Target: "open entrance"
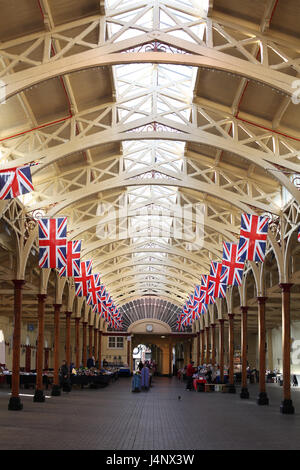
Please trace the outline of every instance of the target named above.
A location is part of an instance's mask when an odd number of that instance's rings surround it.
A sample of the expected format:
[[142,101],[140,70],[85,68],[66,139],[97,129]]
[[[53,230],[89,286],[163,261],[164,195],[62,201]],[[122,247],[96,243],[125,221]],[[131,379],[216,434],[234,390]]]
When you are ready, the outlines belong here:
[[146,361],[151,362],[152,358],[152,352],[151,348],[147,345],[143,344],[139,344],[138,346],[134,347],[133,352],[133,370],[137,370],[140,362],[145,363]]

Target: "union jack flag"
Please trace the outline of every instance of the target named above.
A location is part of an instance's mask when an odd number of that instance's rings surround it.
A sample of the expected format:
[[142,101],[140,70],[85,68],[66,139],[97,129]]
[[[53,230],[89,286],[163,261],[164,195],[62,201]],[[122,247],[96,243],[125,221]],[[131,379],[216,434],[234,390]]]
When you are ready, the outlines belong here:
[[226,279],[227,285],[231,285],[240,286],[242,283],[242,279],[244,266],[244,262],[238,261],[238,245],[233,243],[223,242],[223,255],[222,264],[226,269]]
[[297,237],[298,242],[300,242],[300,225],[298,228],[298,232]]
[[100,279],[100,275],[98,274],[94,274],[90,276],[90,277],[87,288],[87,301],[88,305],[93,305],[98,304],[100,291],[101,291]]
[[34,190],[31,174],[30,165],[25,165],[27,166],[13,168],[4,170],[0,170],[0,199],[10,199],[18,197],[20,195],[25,194]]
[[211,266],[210,273],[208,280],[209,280],[209,285],[208,290],[210,294],[216,298],[224,298],[226,294],[226,287],[227,289],[226,280],[226,270],[225,266],[222,265],[222,263],[215,262],[211,262]]
[[60,277],[66,276],[67,277],[71,277],[80,276],[81,272],[80,262],[81,242],[81,240],[77,240],[73,241],[68,241],[67,244],[67,263],[59,272]]
[[266,246],[268,227],[268,222],[269,220],[268,216],[261,216],[245,214],[242,214],[241,221],[240,237],[239,241],[238,252],[238,259],[242,262],[246,260],[262,262],[264,261]]
[[51,219],[43,218],[38,221],[39,231],[39,268],[61,268],[66,266],[67,260],[67,218],[55,218]]
[[74,278],[75,284],[75,290],[76,296],[82,297],[88,295],[88,287],[89,281],[92,275],[92,262],[93,261],[90,260],[86,261],[82,261],[80,264],[81,269],[81,273],[79,276],[75,276]]
[[199,312],[203,315],[206,314],[208,309],[206,304],[202,303],[204,304],[201,304],[201,312]]
[[215,299],[212,294],[213,286],[209,289],[209,276],[207,275],[201,275],[201,282],[200,291],[201,295],[204,294],[202,301],[202,303],[206,304],[206,305],[215,303]]
[[185,316],[185,315],[182,311],[178,316],[177,318],[176,325],[178,331],[183,331],[184,328],[183,327],[182,322]]

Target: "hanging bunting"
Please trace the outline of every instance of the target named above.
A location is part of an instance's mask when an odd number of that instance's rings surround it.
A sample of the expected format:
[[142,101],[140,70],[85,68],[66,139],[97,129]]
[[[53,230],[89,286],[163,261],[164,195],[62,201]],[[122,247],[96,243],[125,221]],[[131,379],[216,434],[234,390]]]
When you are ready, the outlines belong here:
[[80,263],[81,274],[78,276],[74,276],[75,286],[75,290],[76,296],[80,297],[87,296],[88,294],[88,287],[89,281],[92,275],[92,262],[93,261],[89,260],[88,261],[84,261]]
[[200,288],[201,290],[201,294],[204,293],[204,296],[202,302],[203,303],[207,305],[209,304],[213,304],[215,303],[215,299],[212,295],[212,291],[213,287],[212,285],[209,290],[209,276],[207,275],[201,275],[201,284]]
[[71,277],[80,276],[81,272],[80,260],[81,246],[81,240],[77,240],[73,241],[67,241],[67,261],[66,265],[59,271],[59,277]]
[[67,217],[64,218],[55,218],[51,219],[47,218],[42,218],[38,220],[39,232],[39,268],[62,268],[66,266],[67,258]]
[[211,262],[211,266],[210,273],[208,280],[209,284],[208,289],[209,294],[215,298],[224,298],[226,294],[226,290],[227,286],[225,281],[226,277],[226,270],[225,266],[222,266],[222,263],[216,262]]
[[91,275],[88,282],[87,291],[87,303],[90,305],[94,305],[98,304],[99,300],[98,294],[99,296],[101,288],[100,279],[100,274],[94,274],[92,275]]
[[29,192],[32,192],[34,189],[32,182],[31,169],[30,170],[31,165],[25,165],[27,166],[13,168],[4,170],[0,170],[0,200],[8,199],[12,199]]
[[261,216],[246,214],[242,214],[241,221],[240,237],[239,241],[238,252],[238,261],[244,262],[247,260],[252,261],[263,262],[265,257],[269,217],[267,216]]
[[222,265],[225,266],[226,272],[225,276],[227,285],[241,286],[242,282],[242,279],[244,267],[244,262],[238,260],[238,245],[233,243],[225,242],[223,244],[223,254]]

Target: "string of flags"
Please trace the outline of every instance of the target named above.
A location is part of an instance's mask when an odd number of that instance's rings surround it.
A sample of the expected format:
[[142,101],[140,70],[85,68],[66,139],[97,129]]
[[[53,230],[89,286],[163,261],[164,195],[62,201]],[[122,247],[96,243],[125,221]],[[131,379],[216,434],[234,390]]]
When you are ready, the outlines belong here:
[[21,195],[25,194],[34,190],[33,183],[32,185],[31,167],[37,165],[38,163],[34,162],[27,165],[19,167],[9,168],[11,169],[0,170],[0,200],[3,200],[15,198]]
[[92,306],[93,311],[108,322],[109,326],[117,330],[122,329],[122,317],[119,307],[115,305],[112,298],[101,280],[99,273],[92,274],[92,260],[81,261],[81,240],[67,241],[67,217],[58,217],[56,218],[42,218],[38,220],[39,242],[39,268],[52,268],[59,269],[59,277],[73,277],[75,284],[75,294],[79,297],[86,297],[88,305]]
[[[177,329],[181,331],[207,312],[207,306],[215,303],[215,298],[225,298],[227,286],[241,286],[245,260],[263,262],[265,257],[269,220],[269,216],[259,216],[244,213],[241,217],[241,223],[239,244],[223,242],[223,255],[222,262],[211,261],[210,275],[201,275],[201,284],[196,286],[193,294],[190,294],[177,319]],[[49,219],[45,218],[39,219],[39,268],[52,268],[59,269],[59,276],[74,277],[76,296],[85,296],[89,305],[115,329],[119,329],[123,326],[120,310],[113,302],[111,297],[102,283],[99,274],[92,274],[92,261],[80,261],[81,240],[67,241],[67,219],[62,217]],[[0,200],[11,199],[35,190],[32,183],[31,167],[40,164],[36,162],[32,162],[23,166],[0,170]],[[299,224],[297,235],[298,242],[300,242],[300,226]]]
[[[193,294],[189,294],[188,298],[182,308],[181,312],[178,316],[176,326],[178,331],[182,331],[207,312],[207,306],[215,303],[215,298],[225,298],[227,286],[241,286],[243,273],[246,260],[252,261],[263,262],[265,257],[269,220],[269,216],[260,216],[247,214],[243,213],[241,217],[241,223],[239,243],[237,244],[227,242],[223,242],[223,253],[222,262],[211,262],[209,275],[201,275],[201,284],[196,286]],[[300,241],[300,227],[298,233],[298,241]]]

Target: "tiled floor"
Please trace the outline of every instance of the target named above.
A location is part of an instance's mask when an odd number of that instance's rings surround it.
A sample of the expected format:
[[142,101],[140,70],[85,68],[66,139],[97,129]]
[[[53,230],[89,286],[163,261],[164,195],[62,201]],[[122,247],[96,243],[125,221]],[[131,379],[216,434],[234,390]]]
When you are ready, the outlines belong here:
[[23,411],[8,411],[8,389],[0,389],[0,449],[83,449],[134,450],[147,449],[151,450],[202,449],[300,449],[300,388],[293,391],[293,400],[297,413],[291,416],[279,414],[282,388],[275,384],[269,385],[267,389],[270,400],[270,406],[261,407],[256,404],[257,385],[250,385],[249,389],[251,396],[250,400],[241,400],[238,394],[206,393],[189,392],[184,390],[185,385],[176,379],[156,378],[153,387],[150,391],[137,394],[131,392],[131,379],[122,378],[105,389],[91,390],[74,390],[69,394],[64,393],[59,397],[47,398],[45,403],[33,403],[32,397],[21,397],[24,407]]

